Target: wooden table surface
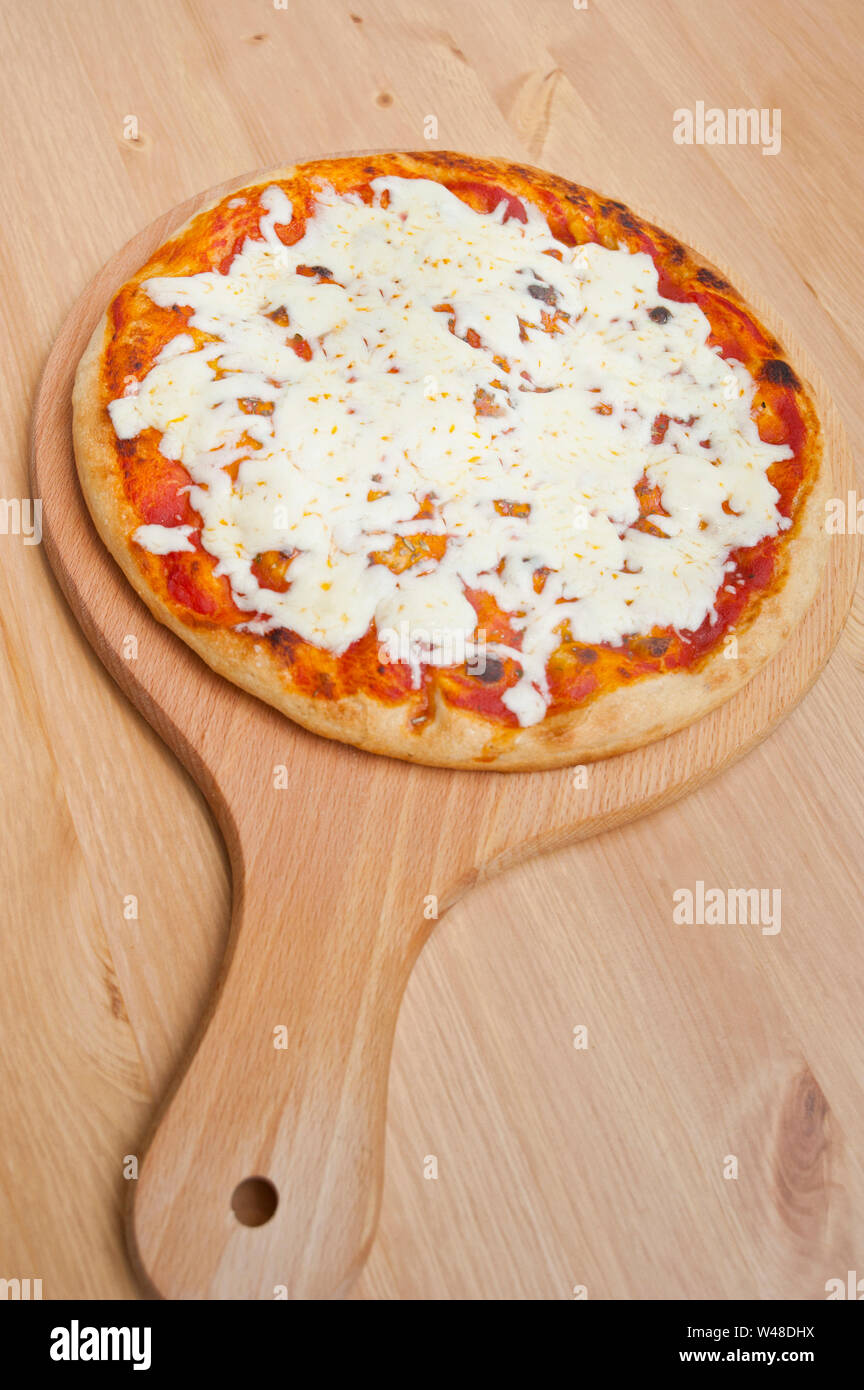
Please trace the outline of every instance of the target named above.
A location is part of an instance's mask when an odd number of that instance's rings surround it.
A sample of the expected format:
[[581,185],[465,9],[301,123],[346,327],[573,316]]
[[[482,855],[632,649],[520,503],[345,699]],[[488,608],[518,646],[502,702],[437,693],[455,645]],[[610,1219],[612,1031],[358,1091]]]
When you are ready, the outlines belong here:
[[[392,1074],[385,1190],[379,1236],[353,1297],[371,1299],[824,1298],[826,1281],[864,1268],[864,1141],[861,918],[864,610],[859,603],[820,682],[765,745],[678,805],[480,885],[442,920],[414,971],[398,1026]],[[864,433],[860,54],[864,13],[850,0],[803,6],[795,0],[529,0],[286,0],[124,0],[4,0],[1,10],[4,216],[2,220],[3,499],[26,499],[29,415],[40,371],[63,318],[97,268],[140,227],[185,196],[246,170],[332,150],[428,144],[529,159],[647,210],[759,288],[820,366],[856,449]],[[120,1229],[126,1156],[134,1154],[213,985],[228,925],[230,887],[223,848],[198,790],[100,667],[62,600],[40,546],[2,533],[2,930],[0,934],[0,1278],[42,1278],[44,1297],[137,1297]],[[781,889],[783,927],[674,925],[673,893],[697,885]],[[672,113],[697,104],[782,111],[782,148],[675,143]]]

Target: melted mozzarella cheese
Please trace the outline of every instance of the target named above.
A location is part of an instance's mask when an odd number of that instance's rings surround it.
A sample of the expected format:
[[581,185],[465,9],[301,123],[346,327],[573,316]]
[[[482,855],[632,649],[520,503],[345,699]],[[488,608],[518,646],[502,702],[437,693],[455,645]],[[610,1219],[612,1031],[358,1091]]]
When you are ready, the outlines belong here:
[[137,528],[133,535],[134,541],[152,554],[165,555],[183,551],[194,552],[195,547],[190,538],[193,530],[192,526],[177,526],[171,527],[155,524],[149,524]]
[[[150,371],[108,407],[120,440],[155,427],[163,456],[181,461],[191,476],[190,501],[203,519],[201,537],[256,634],[283,627],[338,655],[375,626],[407,632],[411,666],[452,663],[453,637],[470,649],[477,620],[465,588],[488,591],[512,618],[523,675],[503,700],[524,726],[542,720],[549,701],[546,666],[565,629],[577,642],[614,643],[657,626],[693,631],[710,615],[732,551],[787,527],[765,470],[791,452],[762,442],[749,411],[755,384],[745,368],[707,345],[710,324],[696,305],[663,300],[651,257],[590,244],[569,248],[555,241],[541,213],[529,206],[526,222],[476,212],[434,181],[378,178],[373,205],[323,186],[302,240],[288,248],[275,230],[292,220],[291,203],[276,185],[262,194],[261,240],[247,240],[227,271],[148,280],[143,287],[155,305],[190,307],[189,327],[163,349]],[[416,534],[446,537],[446,547],[397,572],[369,558]],[[285,593],[261,586],[252,568],[256,556],[269,550],[292,555]],[[640,513],[635,487],[644,474],[663,496],[657,536],[632,527]],[[189,528],[140,527],[133,539],[154,553],[190,548]],[[671,420],[661,443],[652,443],[653,422],[661,413]],[[296,272],[299,267],[326,267],[330,281]],[[290,343],[297,334],[312,351],[299,356]],[[662,304],[669,318],[657,324],[648,313]],[[418,508],[429,498],[433,515],[417,520]],[[539,594],[535,572],[550,571]]]

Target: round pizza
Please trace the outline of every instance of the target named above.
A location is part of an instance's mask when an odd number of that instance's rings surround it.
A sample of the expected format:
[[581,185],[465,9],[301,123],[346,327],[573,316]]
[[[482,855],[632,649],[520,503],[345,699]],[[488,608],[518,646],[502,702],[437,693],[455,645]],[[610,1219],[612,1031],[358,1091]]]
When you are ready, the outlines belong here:
[[632,749],[691,723],[731,696],[778,650],[815,595],[826,551],[821,435],[811,395],[771,332],[714,266],[625,207],[564,179],[520,164],[437,151],[326,158],[273,171],[197,212],[116,292],[77,369],[73,439],[82,488],[100,535],[151,611],[222,675],[316,733],[401,759],[463,769],[530,770],[583,762]]

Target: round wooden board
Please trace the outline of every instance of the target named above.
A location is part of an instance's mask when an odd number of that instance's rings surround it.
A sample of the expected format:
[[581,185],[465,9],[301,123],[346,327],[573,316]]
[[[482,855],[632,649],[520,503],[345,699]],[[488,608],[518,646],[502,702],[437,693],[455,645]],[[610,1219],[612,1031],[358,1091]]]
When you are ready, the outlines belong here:
[[[171,1298],[270,1298],[280,1284],[294,1297],[330,1297],[345,1291],[361,1266],[374,1235],[381,1186],[388,1064],[397,1012],[411,968],[436,919],[472,882],[529,854],[555,848],[655,809],[702,783],[766,736],[813,683],[836,641],[852,600],[859,548],[834,545],[816,602],[776,658],[727,704],[675,736],[585,769],[535,773],[456,772],[398,763],[315,737],[217,676],[149,614],[97,537],[78,486],[71,441],[71,386],[78,359],[111,294],[183,220],[206,202],[260,176],[254,173],[207,191],[162,216],[115,255],[81,297],[64,325],[44,371],[33,422],[33,488],[43,503],[43,534],[53,569],[86,635],[115,679],[185,764],[209,800],[230,851],[234,888],[232,927],[220,985],[187,1067],[166,1100],[140,1171],[129,1228],[134,1257],[152,1290]],[[833,405],[805,356],[756,296],[748,296],[814,389],[824,428],[832,494],[843,498],[852,484],[851,462]],[[235,1187],[252,1176],[271,1182],[279,1202],[265,1225],[244,1225],[231,1210]]]

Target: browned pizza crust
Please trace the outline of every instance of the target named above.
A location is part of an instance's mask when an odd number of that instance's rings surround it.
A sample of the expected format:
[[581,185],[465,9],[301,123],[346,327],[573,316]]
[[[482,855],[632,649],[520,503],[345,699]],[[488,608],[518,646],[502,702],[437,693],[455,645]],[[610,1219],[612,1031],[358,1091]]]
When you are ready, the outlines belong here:
[[[810,605],[818,589],[829,543],[823,520],[829,483],[822,457],[821,433],[811,394],[796,372],[789,372],[806,426],[804,492],[781,551],[780,571],[771,588],[736,624],[737,659],[727,659],[722,644],[695,667],[653,675],[594,695],[585,705],[528,727],[509,727],[482,714],[451,705],[436,691],[431,716],[418,724],[411,723],[412,701],[388,704],[361,692],[341,699],[309,695],[292,684],[290,668],[267,641],[242,632],[183,621],[151,586],[129,538],[141,521],[124,493],[113,428],[103,400],[102,363],[112,328],[107,313],[97,326],[77,369],[73,398],[75,455],[82,489],[101,538],[155,617],[185,641],[211,668],[313,732],[389,756],[432,765],[504,771],[536,770],[586,762],[625,752],[680,730],[730,698],[781,648]],[[498,184],[519,196],[544,188],[564,199],[601,202],[607,230],[620,226],[622,242],[636,229],[646,229],[676,267],[687,266],[705,285],[721,288],[725,298],[743,307],[759,325],[759,318],[716,267],[619,203],[609,203],[561,178],[526,166],[444,152],[387,155],[387,173],[446,177],[461,173]],[[288,178],[305,165],[275,169],[236,187],[257,187]],[[182,236],[201,214],[222,201],[223,193],[168,238]],[[314,161],[315,172],[326,179],[333,161]],[[354,156],[359,182],[371,156]],[[762,329],[781,359],[782,351],[768,330]]]

